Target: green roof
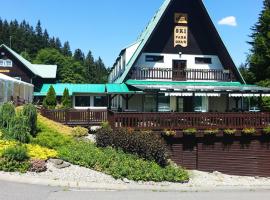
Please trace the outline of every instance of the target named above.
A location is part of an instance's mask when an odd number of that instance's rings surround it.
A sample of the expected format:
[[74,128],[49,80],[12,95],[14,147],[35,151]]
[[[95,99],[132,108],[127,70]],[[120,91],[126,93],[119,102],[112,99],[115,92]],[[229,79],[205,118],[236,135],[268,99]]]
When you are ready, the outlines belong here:
[[125,83],[129,85],[135,85],[133,86],[140,85],[160,85],[164,86],[167,85],[174,86],[172,85],[183,86],[226,86],[241,86],[243,85],[239,82],[199,82],[191,81],[193,82],[185,81],[180,82],[174,81],[153,81],[135,80],[129,80]]
[[68,89],[70,94],[79,93],[101,93],[105,93],[106,89],[105,84],[44,84],[42,87],[41,91],[39,93],[35,93],[35,96],[46,96],[47,93],[51,85],[54,87],[55,91],[57,96],[62,96],[65,89],[66,88]]
[[134,90],[130,90],[128,86],[125,84],[44,84],[40,92],[37,92],[33,95],[38,96],[46,96],[47,93],[51,85],[54,87],[57,96],[62,96],[65,89],[66,88],[68,89],[70,94],[80,93],[89,94],[133,94],[141,92],[141,91]]
[[140,92],[141,91],[130,90],[127,86],[126,84],[106,84],[107,93],[110,94],[132,94]]

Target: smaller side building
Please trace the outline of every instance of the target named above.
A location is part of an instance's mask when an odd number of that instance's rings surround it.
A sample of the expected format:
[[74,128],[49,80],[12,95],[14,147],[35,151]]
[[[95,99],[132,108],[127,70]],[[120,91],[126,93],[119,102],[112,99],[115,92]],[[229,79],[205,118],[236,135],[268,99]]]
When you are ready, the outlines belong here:
[[52,65],[34,64],[31,63],[16,52],[4,44],[0,44],[0,73],[4,74],[11,77],[24,82],[29,83],[34,85],[34,91],[40,91],[41,88],[43,84],[48,83],[55,83],[56,77],[57,67],[56,65]]

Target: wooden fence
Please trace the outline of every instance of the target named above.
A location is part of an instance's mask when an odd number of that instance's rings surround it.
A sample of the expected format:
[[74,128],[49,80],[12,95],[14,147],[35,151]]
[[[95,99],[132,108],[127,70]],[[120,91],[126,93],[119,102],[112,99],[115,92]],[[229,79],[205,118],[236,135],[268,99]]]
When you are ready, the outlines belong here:
[[115,128],[128,127],[136,129],[141,129],[162,130],[166,129],[181,130],[188,128],[195,128],[199,130],[203,130],[211,128],[224,129],[229,129],[227,128],[235,129],[252,128],[261,129],[269,125],[270,125],[270,113],[253,113],[249,112],[237,113],[175,113],[171,112],[161,113],[123,113],[108,111],[108,119],[112,127]]
[[43,116],[60,123],[71,126],[85,126],[98,125],[102,122],[107,120],[107,110],[89,110],[91,109],[85,110],[77,110],[73,109],[59,110],[53,110],[41,109],[41,113]]

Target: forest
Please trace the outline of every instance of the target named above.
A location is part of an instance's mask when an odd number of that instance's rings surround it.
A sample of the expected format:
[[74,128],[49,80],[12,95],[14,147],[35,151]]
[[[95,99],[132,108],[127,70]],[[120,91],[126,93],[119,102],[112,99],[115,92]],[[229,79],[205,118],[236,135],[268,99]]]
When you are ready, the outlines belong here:
[[31,62],[37,64],[54,64],[58,65],[57,74],[57,83],[106,83],[109,70],[105,65],[100,57],[95,59],[90,51],[85,55],[79,48],[72,52],[68,41],[62,42],[58,37],[50,36],[47,29],[43,28],[40,21],[38,21],[35,27],[31,26],[28,22],[24,21],[19,23],[17,20],[8,21],[0,19],[0,44],[5,44],[10,47],[15,51]]

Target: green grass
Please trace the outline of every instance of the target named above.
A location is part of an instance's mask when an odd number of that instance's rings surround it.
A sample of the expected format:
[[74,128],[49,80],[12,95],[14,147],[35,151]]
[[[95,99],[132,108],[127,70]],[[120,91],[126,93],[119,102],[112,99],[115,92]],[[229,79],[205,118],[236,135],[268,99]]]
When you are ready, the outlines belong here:
[[117,179],[122,179],[126,178],[130,180],[139,181],[151,181],[158,182],[162,181],[179,182],[186,182],[189,178],[187,171],[181,168],[170,165],[164,168],[153,162],[142,159],[135,155],[127,154],[121,151],[111,148],[99,148],[93,143],[81,140],[78,140],[69,136],[54,129],[53,126],[48,126],[48,123],[44,124],[41,118],[38,118],[38,124],[39,132],[36,138],[31,142],[57,150],[60,158],[71,163],[92,169],[111,175]]

